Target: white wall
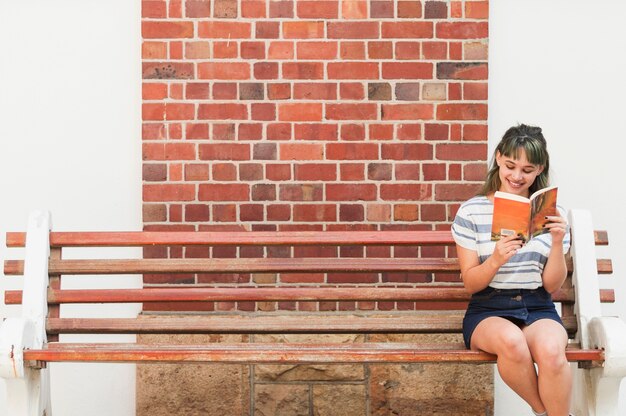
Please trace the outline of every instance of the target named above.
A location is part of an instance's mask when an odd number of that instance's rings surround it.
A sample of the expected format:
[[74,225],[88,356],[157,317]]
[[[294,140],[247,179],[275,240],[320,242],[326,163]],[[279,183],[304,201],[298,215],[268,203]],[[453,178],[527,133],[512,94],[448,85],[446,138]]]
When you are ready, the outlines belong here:
[[[3,193],[0,208],[0,258],[7,258],[8,251],[4,246],[4,232],[11,230],[25,230],[29,210],[37,208],[51,209],[54,228],[58,230],[131,230],[141,228],[141,131],[140,2],[125,0],[56,0],[0,0],[0,189]],[[134,366],[78,365],[52,365],[54,415],[134,415]],[[0,296],[4,299],[3,290],[19,288],[21,278],[0,276]],[[91,286],[103,287],[120,283],[105,277],[83,278]],[[0,301],[0,317],[18,314],[19,307],[7,307]],[[0,380],[0,415],[6,415],[3,403],[5,399],[4,382]],[[137,308],[120,309],[120,314],[131,314]],[[75,308],[61,311],[66,317],[76,312]],[[97,307],[86,311],[96,316]]]
[[[141,225],[140,106],[140,2],[124,0],[57,0],[0,0],[0,127],[0,188],[4,197],[0,209],[0,241],[4,241],[4,231],[25,229],[27,212],[35,207],[51,209],[55,230],[88,229],[98,230],[139,229]],[[623,278],[626,262],[620,254],[626,246],[626,221],[617,211],[626,204],[626,190],[621,184],[625,133],[622,127],[626,81],[621,73],[626,63],[626,2],[619,0],[494,0],[490,2],[490,144],[492,148],[506,128],[520,121],[543,126],[551,150],[554,182],[560,186],[560,199],[565,206],[590,209],[597,228],[609,229],[611,244],[607,252],[614,260],[615,276],[602,279],[602,286],[615,285],[618,304],[604,308],[606,313],[626,317],[626,282]],[[53,403],[57,415],[134,415],[134,372],[131,366],[53,366]],[[499,384],[495,408],[499,416],[528,415],[528,409]],[[0,276],[0,290],[19,287],[17,278]],[[17,309],[0,304],[0,316],[17,314]],[[5,393],[0,387],[0,416]],[[6,258],[6,249],[0,245],[0,258]],[[92,284],[104,284],[96,277]]]
[[[591,211],[595,228],[609,230],[610,248],[598,250],[614,259],[614,277],[601,277],[601,287],[616,287],[617,304],[603,307],[604,314],[626,316],[626,260],[623,254],[626,244],[626,220],[622,212],[626,204],[626,188],[624,184],[624,152],[626,148],[626,131],[623,127],[626,92],[626,79],[623,74],[626,62],[626,2],[619,0],[495,0],[490,2],[489,138],[492,150],[506,129],[519,122],[541,126],[547,139],[551,157],[553,182],[559,186],[559,199],[567,208],[583,208]],[[530,411],[504,386],[500,383],[496,390],[496,414],[509,416],[528,415]],[[620,414],[626,414],[626,403],[622,403]],[[626,397],[626,386],[622,386],[622,397]]]

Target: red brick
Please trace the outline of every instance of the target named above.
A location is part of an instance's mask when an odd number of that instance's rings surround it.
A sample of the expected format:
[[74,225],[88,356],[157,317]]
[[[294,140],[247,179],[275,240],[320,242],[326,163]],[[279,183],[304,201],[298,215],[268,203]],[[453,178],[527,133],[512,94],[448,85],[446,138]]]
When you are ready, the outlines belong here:
[[465,141],[482,141],[482,140],[486,141],[488,137],[488,126],[485,124],[467,124],[463,126],[463,132],[462,139]]
[[287,221],[291,220],[291,205],[282,205],[275,204],[277,205],[268,205],[266,211],[267,221]]
[[[420,165],[417,163],[410,163],[406,164],[394,163],[395,179],[399,181],[406,180],[420,180]],[[445,168],[444,170],[444,178],[445,176]]]
[[453,101],[457,101],[462,99],[462,84],[460,83],[449,83],[448,86],[448,100]]
[[422,18],[422,2],[413,0],[409,1],[403,0],[398,0],[397,11],[398,18]]
[[394,221],[417,221],[419,218],[419,206],[414,204],[399,204],[394,206]]
[[143,184],[143,201],[147,202],[170,201],[191,201],[195,199],[195,185],[179,184],[161,184],[157,185],[151,184]]
[[279,186],[279,199],[282,201],[322,201],[323,197],[323,185],[319,184],[284,184]]
[[241,2],[241,13],[243,18],[266,18],[266,0],[247,0]]
[[472,163],[463,165],[463,180],[470,181],[480,181],[485,179],[487,172],[487,167],[486,163]]
[[324,67],[322,62],[287,62],[282,64],[282,74],[284,79],[304,79],[308,80],[317,79],[323,79],[324,75]]
[[400,41],[396,43],[395,50],[395,58],[401,60],[406,60],[410,59],[415,60],[419,60],[421,56],[420,53],[420,42]]
[[370,6],[370,14],[372,18],[390,18],[394,17],[394,4],[393,0],[372,0]]
[[328,120],[376,120],[378,117],[378,105],[369,103],[367,104],[326,104],[325,119]]
[[437,106],[437,113],[436,120],[487,120],[487,104],[476,104],[466,103],[464,104],[441,104]]
[[488,37],[488,22],[439,22],[436,26],[436,36],[440,39],[482,39]]
[[297,43],[297,55],[298,59],[306,59],[327,60],[334,59],[337,57],[338,47],[338,42],[314,41],[303,41]]
[[213,124],[212,129],[211,138],[214,140],[231,140],[231,141],[235,139],[235,124],[224,124],[218,123],[220,124]]
[[185,87],[185,98],[189,100],[204,99],[210,99],[210,88],[209,83],[193,82],[191,83],[187,83]]
[[205,181],[209,179],[209,166],[206,164],[185,164],[185,181]]
[[337,100],[337,84],[333,83],[295,83],[294,86],[293,99],[319,100]]
[[429,120],[433,118],[433,104],[382,104],[382,120],[418,120],[420,119]]
[[251,199],[254,201],[272,201],[276,199],[276,186],[272,184],[267,184],[263,183],[261,184],[256,184],[252,185],[251,194]]
[[184,84],[180,83],[171,83],[169,87],[170,92],[169,93],[169,98],[173,99],[174,100],[183,100],[184,96],[183,95],[183,88]]
[[212,216],[214,222],[234,222],[237,220],[236,213],[236,205],[232,204],[212,204]]
[[425,182],[426,181],[445,180],[447,177],[447,171],[445,163],[424,163],[422,166],[423,173]]
[[484,83],[463,83],[463,100],[488,100],[488,85],[485,81]]
[[230,59],[238,57],[238,44],[235,42],[221,42],[213,41],[213,58],[218,59]]
[[143,164],[142,169],[142,179],[145,181],[162,182],[167,179],[167,164]]
[[365,178],[365,163],[342,163],[340,166],[340,181],[363,181]]
[[194,29],[193,22],[187,21],[142,21],[142,37],[145,39],[160,39],[187,38],[192,38],[194,34]]
[[394,138],[394,125],[390,124],[369,124],[369,140],[390,140]]
[[204,140],[209,139],[209,128],[208,124],[204,123],[187,123],[185,126],[185,135],[186,139],[191,140]]
[[448,46],[446,42],[431,42],[422,42],[422,55],[423,59],[434,59],[439,60],[447,58],[448,50]]
[[451,2],[450,7],[450,17],[455,18],[462,18],[463,16],[463,1],[457,0]]
[[241,58],[246,59],[265,59],[265,42],[248,42],[242,41],[240,44],[240,54]]
[[156,104],[144,103],[142,106],[142,120],[186,120],[193,119],[195,114],[195,108],[194,104],[172,103],[160,103]]
[[251,39],[251,23],[230,21],[226,22],[220,21],[200,21],[198,24],[198,37],[201,38],[224,39]]
[[202,160],[250,160],[250,147],[248,144],[222,143],[217,144],[199,144],[199,158]]
[[278,79],[278,64],[274,62],[255,62],[253,68],[254,78],[263,80],[272,79]]
[[327,154],[326,156],[327,160],[378,160],[378,145],[373,143],[328,143],[326,146]]
[[379,68],[378,63],[374,62],[330,62],[327,67],[328,75],[328,79],[379,79]]
[[266,138],[269,140],[290,140],[292,137],[292,125],[289,123],[272,123],[267,125],[266,132]]
[[354,184],[330,184],[326,184],[326,200],[331,201],[336,201],[377,200],[377,192],[376,185],[372,184],[364,184],[360,183]]
[[287,164],[268,164],[266,167],[266,179],[273,181],[282,181],[291,180],[291,165]]
[[363,84],[356,82],[350,83],[340,83],[340,96],[342,100],[363,100],[365,97],[365,90]]
[[398,140],[420,140],[422,137],[422,128],[421,124],[415,123],[404,123],[397,126],[397,131],[396,136]]
[[489,15],[489,1],[472,1],[465,3],[465,17],[469,19],[488,19]]
[[427,222],[446,221],[446,214],[447,210],[445,204],[421,204],[420,207],[420,218],[422,222]]
[[322,104],[314,103],[289,103],[287,104],[278,104],[278,119],[281,121],[322,121],[322,111],[323,109]]
[[487,156],[487,148],[486,144],[442,144],[444,143],[436,145],[436,159],[439,160],[467,161],[474,160],[486,160]]
[[382,38],[408,38],[412,39],[429,38],[433,38],[434,31],[432,22],[421,22],[382,22]]
[[368,57],[371,59],[389,59],[393,58],[393,43],[389,41],[372,41],[368,43]]
[[337,216],[336,212],[337,208],[335,204],[306,204],[300,205],[298,204],[293,206],[293,221],[308,222],[328,222],[337,220]]
[[239,125],[237,138],[241,141],[252,140],[262,140],[263,125],[260,123],[243,123]]
[[341,124],[341,139],[344,140],[354,141],[355,140],[365,140],[365,126],[362,124]]
[[214,0],[214,17],[219,18],[236,18],[238,14],[238,0]]
[[162,100],[167,98],[167,84],[157,83],[142,83],[142,100]]
[[215,163],[212,167],[212,175],[214,180],[219,181],[233,181],[237,180],[237,169],[235,164],[231,163]]
[[293,42],[276,41],[270,43],[268,50],[268,59],[272,60],[275,59],[279,60],[294,59],[294,47]]
[[325,141],[336,141],[338,134],[338,127],[336,124],[320,123],[308,123],[304,124],[296,124],[294,128],[294,138],[297,140],[303,140],[312,141],[316,140]]
[[185,206],[185,222],[204,222],[210,220],[210,212],[209,205],[205,204],[190,204]]
[[342,13],[341,17],[344,19],[364,19],[368,17],[367,12],[367,0],[343,0],[341,4],[342,6]]
[[461,183],[456,184],[450,183],[435,184],[435,199],[439,201],[464,201],[476,195],[482,186],[482,183],[471,184]]
[[295,172],[295,180],[300,181],[335,181],[337,177],[337,166],[334,164],[322,164],[316,163],[314,164],[296,164],[294,168]]
[[182,8],[182,0],[170,0],[169,3],[169,9],[168,14],[169,18],[181,18],[183,17]]
[[244,120],[248,119],[247,108],[246,104],[200,104],[198,111],[198,119],[205,120]]
[[412,143],[400,144],[384,143],[381,148],[382,158],[384,160],[431,160],[433,156],[433,150],[432,145],[424,143]]
[[370,163],[367,170],[368,176],[367,174],[368,179],[378,181],[387,181],[392,179],[392,165],[388,163]]
[[469,80],[486,80],[488,77],[488,69],[486,63],[451,62],[439,62],[437,65],[437,79],[444,79]]
[[382,62],[382,79],[433,79],[433,67],[432,63],[422,62]]
[[194,79],[194,72],[193,63],[169,62],[144,62],[142,65],[142,79]]
[[263,205],[259,204],[242,204],[240,207],[240,221],[264,221],[264,209]]
[[227,184],[199,184],[198,199],[201,201],[249,201],[250,189],[249,184],[233,183]]
[[280,160],[321,160],[324,156],[324,146],[320,144],[286,143],[282,143],[279,148],[279,156]]
[[448,12],[447,3],[443,1],[434,1],[426,0],[424,7],[424,17],[427,19],[446,19],[448,16]]
[[171,59],[175,59],[179,60],[183,58],[183,46],[182,42],[178,41],[174,42],[170,42],[169,51],[169,58]]
[[314,19],[318,18],[323,19],[335,19],[339,17],[339,13],[338,0],[327,0],[323,1],[315,0],[306,0],[302,1],[298,0],[297,5],[296,12],[299,19]]
[[282,23],[283,39],[301,39],[320,38],[324,38],[324,21],[286,21]]
[[160,0],[145,0],[141,2],[141,12],[143,18],[167,18],[167,12],[166,1]]
[[255,24],[255,37],[258,39],[278,39],[280,35],[280,22],[262,21],[256,21]]
[[291,98],[291,83],[274,83],[272,84],[267,84],[267,93],[268,99],[273,100],[278,100],[287,99]]
[[340,49],[340,58],[343,60],[366,60],[365,46],[365,42],[358,42],[354,41],[352,42],[341,42]]
[[430,200],[432,197],[432,186],[428,184],[382,184],[380,190],[380,196],[382,200],[402,200],[417,201]]
[[[367,221],[378,222],[383,222],[388,223],[391,219],[391,205],[387,204],[367,204]],[[368,250],[368,255],[370,254],[370,250]]]
[[227,83],[217,82],[213,84],[213,99],[219,100],[223,100],[236,99],[237,97],[237,83]]
[[211,17],[211,2],[208,0],[185,0],[185,16],[189,18],[194,18]]
[[156,42],[144,41],[142,44],[142,59],[167,59],[167,42]]
[[167,132],[166,134],[165,124],[159,123],[151,123],[149,124],[143,123],[142,128],[142,140],[161,140],[167,138]]
[[226,63],[220,62],[204,62],[198,64],[198,79],[239,80],[243,80],[250,79],[251,74],[250,71],[250,64],[243,62],[230,62]]
[[271,121],[276,120],[276,104],[272,103],[252,103],[251,106],[251,119],[259,121]]
[[[339,220],[347,222],[360,222],[364,220],[365,214],[364,206],[359,204],[341,204],[339,207]],[[358,252],[362,253],[362,247],[356,247]],[[345,252],[346,251],[342,250],[342,256],[346,256]],[[349,247],[342,247],[347,249]],[[357,257],[363,257],[362,256]]]
[[270,18],[290,18],[294,17],[294,5],[293,0],[270,0]]
[[166,205],[162,204],[143,204],[142,209],[142,215],[144,223],[157,222],[162,222],[167,220],[167,216]]
[[330,39],[379,39],[380,27],[379,22],[373,21],[363,21],[361,22],[328,22],[328,33],[327,37]]
[[463,43],[461,42],[450,42],[449,45],[449,59],[454,60],[462,60],[463,58]]
[[448,140],[449,136],[449,126],[446,124],[439,124],[427,123],[425,126],[425,140],[434,140],[443,141]]
[[243,163],[239,165],[239,181],[257,181],[263,179],[263,165],[256,163]]

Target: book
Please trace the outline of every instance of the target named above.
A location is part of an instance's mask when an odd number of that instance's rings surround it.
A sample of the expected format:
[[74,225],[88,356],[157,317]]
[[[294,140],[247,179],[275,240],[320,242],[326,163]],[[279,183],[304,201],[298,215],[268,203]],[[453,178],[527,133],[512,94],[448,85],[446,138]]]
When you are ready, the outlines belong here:
[[494,208],[491,235],[491,240],[496,241],[505,236],[516,234],[526,242],[536,236],[549,231],[543,227],[548,222],[545,217],[550,216],[559,215],[556,204],[558,187],[554,186],[539,189],[528,198],[509,193],[497,191],[494,195]]

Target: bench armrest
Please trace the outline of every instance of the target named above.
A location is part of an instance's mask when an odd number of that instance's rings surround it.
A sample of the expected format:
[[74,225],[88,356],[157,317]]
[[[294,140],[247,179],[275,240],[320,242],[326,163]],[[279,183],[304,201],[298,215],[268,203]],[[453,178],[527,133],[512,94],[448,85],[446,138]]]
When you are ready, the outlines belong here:
[[603,349],[605,357],[604,365],[601,370],[601,377],[618,378],[626,377],[626,323],[618,317],[597,317],[592,319],[589,325],[589,330],[592,346]]
[[35,341],[35,326],[32,321],[21,318],[7,318],[0,326],[0,377],[7,379],[17,378],[21,378],[25,377],[23,354],[24,349],[28,348],[32,348]]

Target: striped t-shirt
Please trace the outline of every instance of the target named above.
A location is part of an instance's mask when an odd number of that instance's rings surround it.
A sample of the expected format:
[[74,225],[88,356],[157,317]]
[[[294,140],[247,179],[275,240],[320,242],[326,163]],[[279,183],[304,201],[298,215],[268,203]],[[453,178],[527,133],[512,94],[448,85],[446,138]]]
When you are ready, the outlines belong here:
[[[531,239],[512,257],[498,271],[488,286],[499,289],[511,289],[516,288],[533,289],[542,286],[541,275],[547,260],[552,242],[551,233],[544,233]],[[481,264],[494,252],[495,242],[491,240],[491,229],[493,213],[493,203],[485,196],[476,196],[463,203],[459,209],[452,225],[452,233],[455,241],[459,246],[477,252]],[[568,230],[563,241],[564,252],[568,251],[570,244],[570,235]],[[562,208],[558,207],[560,213],[565,218],[565,212]]]

